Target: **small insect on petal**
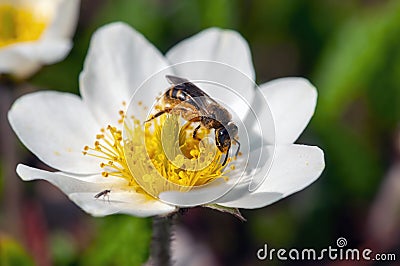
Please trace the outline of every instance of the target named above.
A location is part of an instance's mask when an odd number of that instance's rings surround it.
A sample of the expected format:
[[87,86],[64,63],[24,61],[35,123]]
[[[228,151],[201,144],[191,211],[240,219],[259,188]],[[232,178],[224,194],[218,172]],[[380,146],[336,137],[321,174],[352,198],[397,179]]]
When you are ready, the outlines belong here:
[[101,197],[105,198],[107,195],[108,202],[109,200],[109,193],[111,193],[111,190],[109,189],[105,189],[107,190],[104,190],[96,194],[96,195],[93,197],[97,199]]

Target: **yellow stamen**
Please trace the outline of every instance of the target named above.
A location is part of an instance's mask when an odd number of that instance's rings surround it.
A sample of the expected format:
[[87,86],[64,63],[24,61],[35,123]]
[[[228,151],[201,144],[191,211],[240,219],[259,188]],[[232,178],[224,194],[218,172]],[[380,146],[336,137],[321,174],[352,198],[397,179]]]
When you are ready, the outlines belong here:
[[[124,111],[119,111],[119,115],[124,121],[124,137],[122,131],[116,127],[109,125],[97,135],[93,147],[85,146],[82,154],[98,157],[104,160],[100,165],[103,170],[102,174],[104,177],[113,176],[121,177],[128,181],[130,189],[157,197],[161,192],[171,190],[188,191],[196,187],[208,184],[217,179],[228,180],[225,169],[221,162],[224,155],[216,148],[215,144],[206,138],[210,134],[210,130],[202,129],[198,130],[198,137],[203,138],[202,142],[192,137],[194,128],[189,123],[180,128],[179,116],[165,115],[144,124],[135,118],[127,119]],[[229,157],[228,162],[232,161]]]
[[49,17],[42,13],[40,14],[36,11],[28,7],[6,4],[0,4],[0,47],[2,47],[17,43],[33,41],[39,39],[49,23]]

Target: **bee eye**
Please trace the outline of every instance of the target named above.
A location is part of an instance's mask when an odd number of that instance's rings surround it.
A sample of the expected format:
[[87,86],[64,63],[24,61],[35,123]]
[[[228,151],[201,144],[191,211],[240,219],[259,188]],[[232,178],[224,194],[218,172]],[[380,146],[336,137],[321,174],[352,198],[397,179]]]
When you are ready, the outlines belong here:
[[222,128],[224,129],[219,130],[218,135],[222,136],[227,135],[228,135],[228,132],[226,128]]

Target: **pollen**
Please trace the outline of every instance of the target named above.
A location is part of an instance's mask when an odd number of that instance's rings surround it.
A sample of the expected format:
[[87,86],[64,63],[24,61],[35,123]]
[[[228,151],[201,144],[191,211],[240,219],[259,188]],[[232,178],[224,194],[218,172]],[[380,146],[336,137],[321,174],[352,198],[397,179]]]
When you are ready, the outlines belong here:
[[33,9],[26,6],[22,6],[7,4],[0,4],[0,47],[2,47],[17,43],[24,42],[34,41],[40,38],[49,23],[49,17],[42,13],[40,13]]
[[220,152],[212,141],[207,136],[212,133],[208,129],[199,129],[197,139],[192,138],[194,127],[187,123],[181,126],[179,117],[175,115],[163,115],[149,122],[144,123],[132,116],[127,116],[124,111],[119,111],[120,120],[124,123],[118,122],[118,126],[109,125],[96,136],[92,146],[83,147],[83,155],[94,156],[103,160],[99,165],[103,177],[116,176],[126,180],[129,188],[154,198],[162,192],[171,190],[188,191],[196,187],[206,185],[217,179],[228,180],[227,173],[235,167],[231,167],[226,170],[222,163],[224,154]]

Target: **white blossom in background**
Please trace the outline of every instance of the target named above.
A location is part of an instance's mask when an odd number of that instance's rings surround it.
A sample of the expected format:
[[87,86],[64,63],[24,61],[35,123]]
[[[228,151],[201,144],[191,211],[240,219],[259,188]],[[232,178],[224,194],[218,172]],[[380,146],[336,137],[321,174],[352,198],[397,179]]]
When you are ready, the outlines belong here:
[[30,76],[39,70],[41,66],[55,63],[61,61],[67,56],[72,46],[72,37],[75,30],[79,14],[80,0],[0,0],[0,74],[9,74],[21,79],[26,78]]
[[[187,61],[206,60],[225,63],[241,71],[251,79],[256,80],[250,52],[247,42],[235,31],[210,28],[177,44],[164,56],[138,32],[124,23],[112,23],[99,29],[93,36],[80,79],[80,96],[54,91],[43,91],[23,96],[15,102],[8,114],[9,122],[22,143],[42,161],[59,172],[51,172],[34,168],[21,164],[17,166],[17,174],[25,181],[41,179],[46,180],[58,187],[85,211],[95,216],[102,216],[117,213],[123,213],[142,217],[167,214],[176,211],[178,206],[171,205],[148,195],[138,188],[130,174],[124,154],[120,152],[121,126],[117,122],[124,110],[120,111],[128,103],[135,90],[148,78],[171,65]],[[263,181],[255,191],[249,191],[247,185],[235,187],[219,201],[211,202],[222,206],[236,208],[261,208],[305,188],[319,177],[324,168],[324,156],[322,150],[315,146],[308,146],[294,143],[310,121],[316,105],[317,93],[313,85],[305,79],[292,77],[280,79],[263,84],[256,88],[251,84],[240,86],[236,93],[249,102],[261,121],[267,119],[269,106],[275,124],[274,135],[267,128],[264,135],[260,136],[255,132],[249,131],[249,139],[261,138],[265,140],[261,147],[249,147],[250,157],[253,151],[262,150],[267,154],[275,146],[274,157],[267,178],[257,178]],[[147,91],[143,104],[150,106],[156,98],[166,87],[165,81]],[[204,68],[198,69],[203,77],[216,76],[229,82],[235,78],[219,73],[220,69]],[[104,200],[93,197],[98,193],[110,189]],[[98,151],[102,158],[82,154],[83,148],[85,152]],[[232,179],[241,168],[238,167],[225,174]],[[257,100],[258,95],[265,97],[268,106],[262,105]],[[192,69],[188,69],[186,73],[174,73],[181,76],[190,78]],[[235,106],[235,99],[226,97],[225,104]],[[109,146],[101,141],[109,136],[113,145]],[[94,148],[88,148],[95,141]],[[244,114],[248,111],[242,106]],[[261,170],[260,175],[266,174]]]

